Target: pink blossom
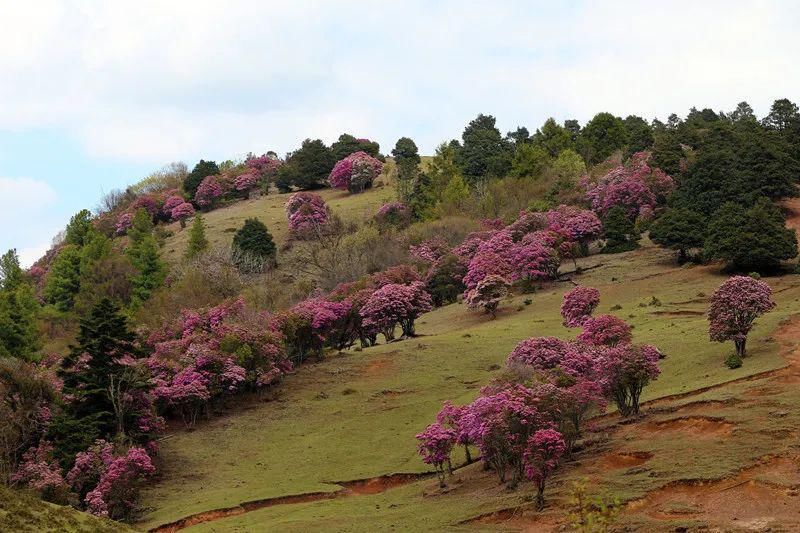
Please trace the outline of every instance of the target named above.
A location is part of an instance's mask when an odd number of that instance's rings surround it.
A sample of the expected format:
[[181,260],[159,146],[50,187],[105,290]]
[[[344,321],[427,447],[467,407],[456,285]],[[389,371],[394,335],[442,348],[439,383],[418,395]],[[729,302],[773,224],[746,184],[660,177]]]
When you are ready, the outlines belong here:
[[306,233],[322,227],[328,222],[330,215],[329,210],[322,197],[316,194],[307,192],[299,192],[291,195],[285,205],[290,230],[294,236],[301,236]]
[[399,324],[402,329],[404,337],[411,337],[415,336],[414,325],[415,319],[420,315],[431,310],[432,306],[430,295],[425,291],[422,282],[416,281],[409,285],[393,284],[387,284],[374,291],[361,309],[360,314],[366,326],[374,326],[382,332],[388,341],[394,339],[394,328]]
[[617,317],[612,315],[600,315],[596,317],[590,317],[583,323],[583,331],[578,335],[578,339],[584,342],[598,346],[609,346],[613,347],[622,344],[626,344],[630,343],[632,338],[630,325]]
[[203,179],[196,191],[194,199],[197,204],[201,207],[206,208],[212,205],[215,200],[223,195],[223,190],[218,177],[212,175]]
[[582,326],[597,307],[599,305],[600,297],[598,290],[590,287],[576,286],[564,295],[561,307],[561,313],[564,326],[572,328]]
[[194,208],[191,203],[183,202],[172,209],[171,214],[171,218],[174,220],[183,221],[188,218],[195,214]]
[[336,163],[329,176],[329,181],[332,187],[353,192],[360,192],[367,188],[371,187],[373,181],[381,172],[383,164],[377,159],[362,151],[359,151],[349,155]]
[[129,212],[125,212],[120,215],[117,219],[115,227],[115,231],[117,235],[125,235],[132,225],[133,219],[133,215]]
[[730,278],[715,291],[711,298],[711,303],[708,313],[710,339],[721,343],[733,339],[738,355],[744,357],[746,350],[746,339],[757,317],[773,309],[776,305],[772,298],[771,288],[765,282],[746,276],[735,276]]

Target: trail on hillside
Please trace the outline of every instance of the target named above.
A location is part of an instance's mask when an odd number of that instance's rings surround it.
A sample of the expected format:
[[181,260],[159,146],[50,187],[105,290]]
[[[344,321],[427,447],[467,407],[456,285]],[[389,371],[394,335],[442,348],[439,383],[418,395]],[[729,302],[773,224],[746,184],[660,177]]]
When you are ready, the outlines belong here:
[[198,524],[210,522],[270,507],[314,502],[344,497],[379,494],[387,490],[423,479],[431,478],[436,473],[395,473],[371,478],[346,481],[330,482],[331,485],[339,486],[340,490],[314,492],[248,501],[232,507],[223,508],[197,513],[163,525],[150,529],[150,533],[172,533]]

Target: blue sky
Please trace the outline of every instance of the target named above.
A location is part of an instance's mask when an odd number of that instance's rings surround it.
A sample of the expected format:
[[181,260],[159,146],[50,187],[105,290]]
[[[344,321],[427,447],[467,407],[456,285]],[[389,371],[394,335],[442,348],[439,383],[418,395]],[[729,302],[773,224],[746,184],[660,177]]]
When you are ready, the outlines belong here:
[[198,158],[228,159],[252,152],[289,152],[308,136],[331,141],[344,131],[376,139],[387,152],[399,136],[412,136],[425,154],[440,142],[458,136],[466,123],[480,112],[494,114],[503,132],[522,124],[533,130],[549,118],[586,120],[599,111],[664,118],[671,112],[685,113],[692,106],[729,110],[745,98],[761,116],[776,97],[800,100],[798,6],[791,2],[503,2],[444,1],[374,2],[153,1],[119,2],[0,1],[0,157],[0,250],[16,246],[27,264],[43,252],[74,211],[95,206],[103,192],[132,183],[173,160],[193,164]]

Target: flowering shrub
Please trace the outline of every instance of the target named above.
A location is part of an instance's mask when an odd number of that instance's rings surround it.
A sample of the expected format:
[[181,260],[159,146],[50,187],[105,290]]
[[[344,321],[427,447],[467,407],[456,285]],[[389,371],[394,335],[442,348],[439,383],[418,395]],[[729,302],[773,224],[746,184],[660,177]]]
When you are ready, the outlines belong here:
[[569,347],[569,343],[556,337],[534,337],[520,341],[506,360],[509,366],[516,364],[522,364],[530,366],[540,371],[553,369],[562,362]]
[[236,177],[234,181],[234,186],[235,190],[242,193],[246,193],[250,191],[256,187],[258,183],[258,176],[254,173],[250,172],[246,172]]
[[348,300],[338,301],[331,301],[321,298],[310,298],[300,302],[290,309],[277,317],[277,323],[283,334],[289,357],[294,360],[300,362],[311,353],[320,358],[325,343],[336,327],[341,327],[351,308],[352,303]]
[[444,427],[437,422],[429,425],[422,433],[416,435],[416,439],[420,441],[418,448],[419,453],[422,457],[423,462],[434,466],[439,477],[440,487],[445,487],[445,464],[447,467],[448,471],[452,471],[450,460],[450,453],[455,443],[457,432],[453,429]]
[[510,262],[513,266],[515,273],[515,278],[530,282],[535,280],[556,279],[560,261],[559,254],[555,249],[535,239],[528,239],[535,234],[530,234],[510,250]]
[[613,347],[622,344],[626,344],[630,343],[632,338],[630,325],[617,317],[612,315],[600,315],[596,317],[590,317],[583,323],[583,331],[578,335],[578,339],[587,343],[598,346],[608,346]]
[[381,172],[383,164],[377,159],[362,151],[359,151],[349,155],[336,163],[329,176],[329,182],[332,187],[357,193],[371,187],[373,181]]
[[212,175],[204,178],[198,187],[194,197],[195,203],[202,208],[207,208],[213,205],[213,204],[224,192],[217,176]]
[[507,295],[510,284],[508,280],[498,275],[490,274],[479,281],[474,289],[468,290],[464,300],[467,306],[471,309],[481,310],[495,319],[497,309],[503,298]]
[[588,320],[590,316],[599,304],[599,290],[590,287],[576,286],[564,295],[561,307],[561,314],[563,318],[563,325],[570,328],[582,326]]
[[615,402],[620,412],[624,416],[638,415],[639,411],[639,398],[644,387],[651,381],[656,379],[660,372],[658,365],[660,353],[655,347],[648,345],[637,346],[629,345],[621,345],[607,350],[604,355],[602,366],[604,382],[609,395]]
[[282,164],[281,160],[267,154],[259,156],[254,156],[247,159],[245,163],[248,168],[260,179],[269,179],[275,177],[279,169]]
[[257,389],[273,383],[291,369],[291,364],[284,356],[282,337],[275,324],[264,314],[248,312],[241,300],[227,301],[218,306],[198,311],[184,310],[178,320],[151,334],[148,341],[153,351],[147,362],[155,385],[154,396],[164,406],[180,414],[188,426],[192,426],[200,412],[209,409],[211,402],[229,395],[245,387]]
[[183,204],[185,201],[182,196],[176,195],[172,195],[167,197],[162,207],[162,212],[166,217],[171,218],[172,216],[171,214],[173,209],[179,205]]
[[580,244],[585,246],[592,241],[597,239],[602,233],[602,224],[600,220],[594,212],[570,206],[561,205],[557,209],[547,211],[548,229],[561,235],[566,239]]
[[505,279],[511,283],[514,279],[513,268],[506,258],[491,251],[477,252],[470,262],[465,276],[463,280],[465,286],[470,290],[476,288],[479,282],[490,275],[496,275]]
[[171,214],[171,219],[180,221],[182,227],[185,227],[186,222],[185,222],[188,217],[194,216],[195,212],[194,208],[191,203],[183,202],[172,209]]
[[543,213],[521,211],[519,218],[506,228],[511,234],[515,241],[519,240],[525,235],[534,231],[546,229],[548,226],[548,221],[546,215]]
[[125,235],[132,225],[133,219],[133,214],[128,212],[121,214],[117,219],[115,227],[115,231],[117,235]]
[[523,459],[526,477],[534,482],[537,487],[537,507],[541,510],[544,505],[544,492],[546,480],[557,467],[560,459],[567,448],[561,433],[552,429],[541,429],[532,435],[528,441]]
[[469,445],[473,444],[466,423],[465,416],[468,408],[464,406],[456,406],[449,401],[445,401],[441,409],[437,415],[437,422],[444,427],[449,428],[455,431],[455,443],[464,446],[465,453],[467,464],[472,462]]
[[399,228],[407,226],[411,221],[411,213],[407,206],[400,202],[392,202],[381,205],[375,216],[375,220],[378,225],[382,227],[392,226]]
[[717,289],[712,296],[708,313],[710,338],[714,341],[723,342],[730,340],[734,341],[736,352],[739,357],[745,356],[747,335],[752,328],[756,318],[774,308],[776,304],[772,299],[772,291],[768,284],[750,277],[742,276],[735,276],[730,278]]
[[507,256],[514,246],[514,241],[511,232],[503,230],[495,232],[487,239],[480,243],[477,249],[477,253],[483,253],[488,252],[496,254],[500,256]]
[[294,237],[299,237],[325,225],[328,221],[330,216],[329,210],[322,197],[316,194],[307,192],[299,192],[291,195],[285,205],[290,231]]
[[432,308],[430,295],[426,292],[421,282],[415,281],[409,285],[393,284],[384,285],[372,293],[360,311],[365,325],[377,328],[384,336],[387,341],[393,340],[396,324],[401,325],[403,337],[411,337],[415,336],[414,327],[415,319]]
[[21,464],[11,477],[11,482],[24,485],[38,492],[44,500],[59,503],[64,503],[68,487],[58,463],[53,456],[53,445],[43,439],[36,447],[30,449],[23,454]]
[[409,248],[409,254],[416,259],[425,262],[433,264],[449,253],[450,247],[446,240],[439,235],[430,239],[426,240],[415,246],[411,245]]
[[597,180],[592,180],[587,176],[582,179],[581,184],[586,191],[586,196],[591,205],[593,210],[601,215],[605,215],[614,207],[620,206],[625,212],[628,218],[632,220],[638,216],[642,210],[653,209],[659,202],[663,202],[675,187],[673,179],[660,170],[651,168],[648,163],[650,154],[645,151],[632,155],[627,165],[621,165],[615,168]]
[[90,513],[115,519],[125,518],[129,516],[135,505],[139,487],[143,481],[154,474],[156,470],[147,452],[143,448],[131,447],[124,456],[115,457],[106,467],[100,476],[97,486],[87,494],[84,501]]

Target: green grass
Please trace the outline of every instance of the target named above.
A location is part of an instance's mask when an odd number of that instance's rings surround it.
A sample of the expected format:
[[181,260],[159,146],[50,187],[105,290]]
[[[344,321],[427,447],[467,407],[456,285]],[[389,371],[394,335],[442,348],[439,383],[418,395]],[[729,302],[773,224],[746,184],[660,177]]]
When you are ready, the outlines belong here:
[[108,520],[99,518],[77,511],[70,507],[54,505],[43,501],[32,495],[0,485],[0,531],[20,533],[25,532],[82,533],[121,532],[132,531],[128,526]]
[[[572,285],[556,282],[532,295],[520,295],[505,303],[496,321],[469,312],[461,305],[450,305],[420,318],[417,339],[332,356],[322,363],[303,367],[280,386],[277,400],[256,404],[203,424],[193,432],[176,431],[162,446],[166,467],[162,481],[145,492],[143,502],[149,510],[141,525],[147,528],[202,511],[233,506],[246,501],[307,492],[339,490],[332,482],[372,477],[395,472],[422,472],[428,469],[417,456],[414,435],[432,420],[443,400],[468,403],[499,370],[513,346],[525,337],[542,335],[573,336],[576,332],[562,327],[559,311],[562,295]],[[576,280],[601,289],[600,313],[620,305],[614,313],[633,324],[635,341],[656,344],[667,354],[660,378],[645,390],[644,400],[690,391],[783,366],[778,345],[770,336],[785,317],[800,311],[800,292],[796,275],[770,279],[779,308],[760,319],[750,338],[750,356],[741,368],[729,371],[722,362],[733,346],[709,342],[704,312],[708,296],[725,278],[711,267],[675,267],[668,252],[649,247],[623,255],[587,257],[584,267],[602,263]],[[197,527],[208,531],[324,529],[365,530],[388,529],[391,524],[403,524],[405,530],[440,529],[481,513],[521,503],[530,489],[507,493],[487,478],[479,490],[460,495],[456,491],[429,500],[420,494],[431,482],[423,481],[380,494],[269,508]],[[664,461],[663,475],[710,475],[731,469],[734,463],[769,444],[768,438],[757,438],[748,452],[741,443],[707,449],[708,460],[697,464],[676,462],[661,449],[655,450]],[[665,480],[645,475],[606,480],[609,487],[631,497]],[[675,441],[651,443],[656,447],[680,446]],[[736,458],[728,462],[714,459],[721,454]],[[655,295],[661,306],[647,305]]]
[[[234,232],[239,229],[247,218],[256,218],[265,223],[279,245],[285,242],[288,234],[288,228],[284,205],[290,194],[272,194],[254,199],[236,202],[224,208],[214,210],[203,214],[207,229],[206,233],[211,247],[223,246],[228,247],[232,241]],[[352,195],[346,192],[327,188],[316,192],[324,198],[335,214],[342,216],[346,220],[359,221],[371,218],[382,204],[394,199],[395,193],[391,183],[368,190],[362,194]],[[176,222],[165,227],[172,235],[166,239],[162,253],[164,258],[171,263],[179,261],[185,252],[187,245],[191,220],[185,229]],[[378,181],[386,181],[386,176],[381,176]]]

